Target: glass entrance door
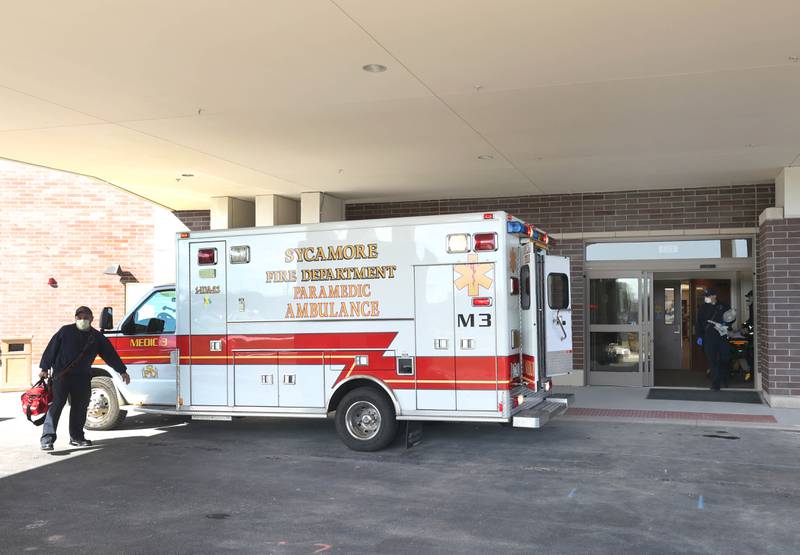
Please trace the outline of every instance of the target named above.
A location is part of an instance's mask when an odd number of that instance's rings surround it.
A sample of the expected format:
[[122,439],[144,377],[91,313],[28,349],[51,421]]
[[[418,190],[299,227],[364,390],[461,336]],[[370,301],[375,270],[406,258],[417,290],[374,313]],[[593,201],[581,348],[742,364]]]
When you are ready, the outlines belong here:
[[589,369],[588,380],[590,385],[652,386],[652,305],[652,273],[646,272],[603,273],[596,272],[588,275],[589,302],[588,307],[588,349]]

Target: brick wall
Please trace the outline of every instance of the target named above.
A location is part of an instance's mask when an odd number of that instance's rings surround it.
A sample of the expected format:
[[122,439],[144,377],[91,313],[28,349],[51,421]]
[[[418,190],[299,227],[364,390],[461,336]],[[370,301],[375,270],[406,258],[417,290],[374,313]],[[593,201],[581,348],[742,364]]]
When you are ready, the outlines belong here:
[[[601,232],[750,227],[757,227],[760,213],[775,202],[774,184],[594,193],[563,194],[380,203],[355,203],[346,205],[346,218],[350,220],[504,210],[551,233]],[[585,368],[585,320],[584,240],[565,240],[559,242],[553,253],[571,257],[571,284],[574,346],[573,359],[575,368]]]
[[381,203],[355,203],[346,205],[346,219],[350,220],[504,210],[538,226],[550,233],[718,228],[743,227],[757,227],[759,214],[766,208],[774,205],[774,184],[758,185],[615,192],[543,195]]
[[763,390],[771,395],[800,395],[800,219],[766,221],[760,228],[757,243],[757,322],[759,329],[758,358]]
[[[124,312],[124,288],[118,276],[102,274],[109,265],[118,264],[140,282],[152,282],[154,232],[153,228],[154,209],[151,203],[91,178],[0,160],[0,300],[0,337],[33,337],[34,367],[48,340],[58,327],[73,320],[75,307],[85,304],[92,308],[97,322],[102,306],[113,306],[118,317]],[[57,280],[58,288],[47,286],[50,276]]]
[[190,231],[206,231],[210,229],[210,210],[179,210],[172,213],[188,227]]

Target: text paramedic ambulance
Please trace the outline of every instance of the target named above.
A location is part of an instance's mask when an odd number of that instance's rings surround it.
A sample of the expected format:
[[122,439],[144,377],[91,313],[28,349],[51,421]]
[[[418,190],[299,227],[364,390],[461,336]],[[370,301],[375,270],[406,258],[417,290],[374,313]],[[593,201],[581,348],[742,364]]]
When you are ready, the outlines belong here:
[[[181,233],[177,242],[177,285],[156,287],[124,320],[119,330],[107,332],[129,370],[131,385],[122,384],[115,372],[96,366],[87,428],[108,430],[123,421],[125,404],[142,411],[224,419],[239,416],[326,417],[335,410],[336,429],[346,445],[357,450],[378,450],[392,442],[399,420],[431,420],[511,423],[524,427],[538,427],[566,409],[566,401],[547,397],[551,376],[572,370],[572,349],[568,259],[546,254],[550,239],[545,233],[502,212]],[[100,327],[111,327],[110,309],[105,309]]]

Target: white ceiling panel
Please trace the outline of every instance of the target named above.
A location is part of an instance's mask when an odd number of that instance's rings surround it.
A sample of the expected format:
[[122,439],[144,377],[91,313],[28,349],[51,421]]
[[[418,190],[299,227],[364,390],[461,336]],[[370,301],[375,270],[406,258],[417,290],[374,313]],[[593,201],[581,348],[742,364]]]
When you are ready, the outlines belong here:
[[[325,191],[349,200],[404,199],[696,186],[771,181],[783,166],[800,161],[800,32],[800,2],[789,0],[745,3],[725,0],[650,2],[638,0],[501,0],[489,3],[472,0],[409,0],[399,3],[353,0],[298,2],[290,0],[189,0],[118,2],[75,0],[67,3],[13,2],[5,6],[0,25],[0,156],[96,176],[174,208],[205,208],[217,194],[247,197],[272,192],[296,197],[303,191]],[[360,68],[371,62],[389,67],[384,73],[367,73]],[[176,180],[184,172],[196,177]]]

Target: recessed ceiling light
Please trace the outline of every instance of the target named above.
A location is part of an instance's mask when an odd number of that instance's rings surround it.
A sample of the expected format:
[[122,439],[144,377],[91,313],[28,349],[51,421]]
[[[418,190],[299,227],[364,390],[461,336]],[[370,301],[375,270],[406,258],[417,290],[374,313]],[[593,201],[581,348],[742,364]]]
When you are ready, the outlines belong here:
[[494,159],[494,156],[489,154],[478,155],[478,159],[483,160],[490,160]]
[[189,178],[194,177],[194,174],[190,173],[184,173],[180,175],[182,176],[181,177]]
[[372,73],[380,73],[386,71],[387,67],[383,65],[379,64],[367,64],[362,67],[363,70]]

